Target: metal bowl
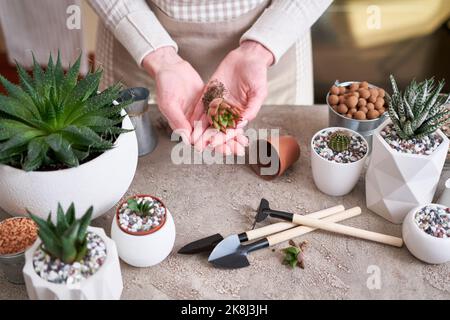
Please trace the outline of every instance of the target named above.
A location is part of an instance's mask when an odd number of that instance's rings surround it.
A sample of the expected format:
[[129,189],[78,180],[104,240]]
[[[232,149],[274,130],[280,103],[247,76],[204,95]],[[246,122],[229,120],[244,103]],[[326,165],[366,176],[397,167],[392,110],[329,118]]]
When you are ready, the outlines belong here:
[[[375,130],[385,121],[387,116],[387,111],[377,119],[367,120],[362,120],[350,119],[340,114],[333,109],[328,102],[328,98],[331,92],[328,92],[326,99],[327,104],[329,108],[329,127],[342,127],[353,130],[365,137],[368,143],[371,150],[372,144],[372,136]],[[334,85],[340,87],[344,86],[345,87],[350,85],[354,83],[361,83],[357,81],[340,82],[337,80]],[[369,88],[377,88],[379,87],[369,84]]]

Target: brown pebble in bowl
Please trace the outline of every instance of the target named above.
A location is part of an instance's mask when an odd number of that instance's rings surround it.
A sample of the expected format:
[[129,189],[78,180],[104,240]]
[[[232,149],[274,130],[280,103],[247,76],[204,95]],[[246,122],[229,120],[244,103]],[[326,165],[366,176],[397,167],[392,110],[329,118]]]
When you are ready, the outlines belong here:
[[333,94],[334,95],[330,95],[328,99],[329,104],[332,105],[337,105],[339,102],[339,98],[338,96]]
[[358,105],[357,105],[359,108],[364,107],[367,105],[367,101],[365,99],[361,98],[359,98],[358,103]]
[[357,83],[352,83],[350,86],[350,91],[357,91],[359,88],[359,84]]
[[365,113],[363,114],[367,114],[368,110],[369,111],[367,107],[362,107],[357,111],[361,111]]
[[367,118],[370,119],[375,119],[379,117],[380,115],[380,113],[376,110],[372,110],[374,109],[367,111]]
[[374,106],[378,109],[384,106],[385,102],[385,100],[383,98],[379,97],[378,97],[374,105],[376,105]]
[[384,98],[385,96],[385,90],[380,88],[378,89],[379,95],[379,97]]
[[340,94],[342,95],[346,93],[346,88],[344,87],[339,87],[339,94]]
[[375,109],[375,105],[373,103],[369,102],[366,106],[368,110],[374,110]]
[[330,90],[331,94],[336,95],[338,95],[340,92],[339,88],[336,86],[334,84]]
[[352,114],[352,115],[356,113],[358,110],[355,108],[353,108],[349,110],[348,113]]
[[361,98],[366,99],[368,99],[370,97],[370,93],[369,90],[362,88],[364,89],[360,89],[359,93]]
[[345,101],[345,96],[344,95],[340,95],[338,96],[339,100],[339,104],[343,104]]
[[344,104],[339,104],[337,108],[338,112],[342,114],[343,114],[347,113],[348,109],[348,107]]
[[366,114],[362,111],[358,111],[354,114],[354,118],[358,120],[365,120],[366,118]]
[[346,104],[351,110],[351,108],[355,108],[357,106],[358,102],[358,98],[354,96],[351,96],[346,99]]
[[348,114],[344,115],[348,118],[352,119],[353,117],[354,116],[350,113],[346,113]]
[[360,87],[363,88],[368,89],[369,87],[369,85],[367,81],[364,81],[360,83]]

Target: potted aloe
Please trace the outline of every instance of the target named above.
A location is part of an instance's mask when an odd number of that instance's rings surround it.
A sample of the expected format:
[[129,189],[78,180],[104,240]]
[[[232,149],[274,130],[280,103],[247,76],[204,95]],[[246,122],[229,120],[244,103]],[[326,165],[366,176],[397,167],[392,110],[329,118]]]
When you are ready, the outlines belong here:
[[35,62],[32,77],[18,64],[17,68],[21,85],[14,85],[0,75],[0,82],[9,94],[0,96],[0,206],[7,212],[14,215],[26,215],[26,208],[39,215],[44,215],[56,207],[59,201],[67,207],[73,200],[84,213],[93,203],[95,209],[93,213],[94,218],[112,208],[127,190],[133,178],[137,163],[137,143],[135,134],[130,120],[123,110],[126,102],[120,104],[115,101],[120,97],[121,86],[116,84],[99,93],[98,88],[102,74],[99,70],[87,74],[83,79],[79,80],[80,58],[65,74],[59,56],[55,63],[51,55],[45,71]]
[[163,202],[156,197],[149,195],[136,195],[122,202],[118,207],[116,214],[112,222],[111,233],[111,237],[116,243],[120,258],[130,265],[137,267],[147,267],[158,264],[166,258],[172,250],[175,239],[175,225],[171,214]]
[[417,206],[431,202],[437,186],[446,157],[449,145],[449,139],[438,129],[447,122],[450,112],[444,107],[449,99],[449,95],[440,95],[444,82],[437,83],[432,79],[418,83],[414,80],[403,92],[399,91],[395,79],[391,76],[393,95],[387,97],[389,118],[375,132],[373,140],[373,150],[371,160],[366,175],[366,197],[367,207],[376,213],[394,223],[401,223],[409,211]]
[[104,229],[89,227],[93,211],[92,205],[81,218],[77,219],[73,202],[66,212],[58,204],[57,215],[57,223],[53,224],[50,213],[46,220],[30,213],[31,217],[39,227],[38,233],[39,237],[32,247],[26,251],[25,256],[26,263],[23,271],[28,294],[31,299],[119,299],[123,288],[120,266],[115,243],[105,235]]

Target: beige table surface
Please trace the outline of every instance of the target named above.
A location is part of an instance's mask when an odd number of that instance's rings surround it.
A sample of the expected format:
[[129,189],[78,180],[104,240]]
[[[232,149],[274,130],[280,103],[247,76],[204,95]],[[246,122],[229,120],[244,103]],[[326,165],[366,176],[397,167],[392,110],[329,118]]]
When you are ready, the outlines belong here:
[[[306,269],[292,270],[281,264],[282,254],[278,251],[287,244],[280,244],[275,252],[269,249],[261,250],[250,255],[251,266],[245,269],[233,270],[218,270],[208,264],[206,255],[184,256],[175,253],[181,246],[193,240],[219,232],[226,235],[243,231],[250,228],[255,210],[262,196],[267,198],[274,209],[287,210],[297,213],[306,213],[343,203],[346,207],[361,206],[363,211],[361,216],[348,220],[345,224],[397,236],[401,236],[401,227],[390,223],[365,208],[363,176],[352,193],[343,197],[329,197],[316,189],[311,176],[309,141],[315,131],[327,126],[326,106],[302,107],[268,107],[263,108],[252,126],[260,128],[281,128],[281,132],[296,136],[302,148],[301,159],[283,176],[272,182],[261,180],[245,165],[174,165],[170,160],[170,152],[174,143],[161,131],[159,145],[153,153],[140,159],[134,180],[127,194],[150,193],[162,198],[173,214],[177,231],[174,251],[162,264],[148,268],[135,268],[121,263],[124,283],[123,299],[339,299],[365,298],[374,299],[414,298],[450,299],[450,263],[435,266],[425,264],[414,258],[405,247],[400,249],[320,231],[303,236],[310,244],[306,257]],[[0,299],[27,299],[25,286],[9,284],[0,273]],[[369,289],[367,283],[370,267],[380,271],[381,289]],[[107,214],[95,220],[92,225],[104,227],[109,235],[113,209]],[[0,212],[0,219],[6,218],[6,214]]]

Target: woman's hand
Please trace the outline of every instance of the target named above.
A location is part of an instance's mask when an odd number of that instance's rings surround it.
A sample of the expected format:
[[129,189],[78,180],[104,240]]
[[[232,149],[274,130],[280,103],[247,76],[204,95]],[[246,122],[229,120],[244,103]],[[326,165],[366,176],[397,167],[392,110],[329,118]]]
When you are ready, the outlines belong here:
[[167,119],[171,128],[182,137],[185,143],[191,143],[190,139],[193,128],[192,116],[196,103],[201,97],[204,88],[204,84],[201,78],[191,65],[180,57],[172,47],[163,47],[154,51],[146,56],[142,62],[143,67],[156,82],[156,88],[157,102],[160,110]]
[[[267,95],[268,88],[267,79],[267,70],[274,60],[272,53],[258,42],[250,41],[244,41],[238,48],[232,51],[226,56],[212,76],[210,81],[215,80],[223,83],[226,89],[225,98],[232,104],[240,106],[245,110],[242,116],[243,120],[241,126],[254,119],[259,111]],[[193,139],[198,150],[202,150],[210,143],[217,150],[226,153],[242,154],[244,146],[247,140],[243,135],[243,130],[233,130],[230,134],[226,134],[217,131],[215,136],[211,137],[211,134],[203,135],[208,125],[208,124],[203,118],[203,127],[199,130],[194,128]],[[197,104],[196,111],[200,110],[200,106]],[[200,99],[198,104],[202,104]]]

